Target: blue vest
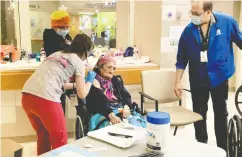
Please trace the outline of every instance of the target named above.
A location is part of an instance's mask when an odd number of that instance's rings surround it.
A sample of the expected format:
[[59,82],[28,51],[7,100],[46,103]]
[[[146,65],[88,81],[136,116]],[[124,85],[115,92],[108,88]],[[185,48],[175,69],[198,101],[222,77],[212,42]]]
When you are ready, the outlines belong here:
[[189,65],[189,74],[191,86],[195,84],[208,83],[214,88],[230,78],[235,72],[234,58],[233,47],[233,41],[242,50],[242,34],[239,30],[237,22],[231,17],[227,15],[218,13],[213,13],[216,20],[216,23],[211,26],[210,31],[208,45],[208,63],[201,63],[200,58],[201,47],[202,43],[199,32],[198,27],[191,23],[185,28],[180,38],[179,44],[178,46],[177,61],[176,65],[177,69],[185,69],[188,63]]

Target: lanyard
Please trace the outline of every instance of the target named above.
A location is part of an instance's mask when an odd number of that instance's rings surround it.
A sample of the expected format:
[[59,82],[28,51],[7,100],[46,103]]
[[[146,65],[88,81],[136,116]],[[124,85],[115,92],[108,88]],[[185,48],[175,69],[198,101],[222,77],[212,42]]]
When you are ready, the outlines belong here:
[[202,51],[204,51],[208,49],[208,38],[209,34],[208,36],[210,29],[211,21],[210,19],[208,26],[207,33],[206,31],[206,35],[205,38],[202,30],[200,25],[199,27],[200,29],[200,32],[202,40]]

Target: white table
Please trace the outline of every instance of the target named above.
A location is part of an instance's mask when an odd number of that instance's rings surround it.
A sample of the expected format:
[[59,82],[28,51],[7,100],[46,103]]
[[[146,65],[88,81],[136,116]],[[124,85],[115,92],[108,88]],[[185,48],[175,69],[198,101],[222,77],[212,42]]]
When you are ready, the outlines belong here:
[[[217,147],[193,141],[188,141],[185,137],[183,138],[176,137],[172,136],[170,142],[170,146],[169,151],[163,156],[166,157],[226,157],[226,152],[223,150]],[[127,157],[133,155],[137,155],[146,152],[146,140],[145,138],[135,145],[129,148],[123,149],[114,146],[98,140],[89,137],[85,137],[70,144],[76,146],[82,150],[83,150],[87,151],[91,149],[106,148],[106,150],[96,151],[93,152],[103,157]],[[87,144],[91,144],[93,148],[85,148],[84,145]],[[47,155],[43,155],[40,157],[50,157]]]
[[[166,153],[164,157],[226,157],[226,155],[225,151],[219,148],[213,146],[191,141],[185,141],[185,139],[181,139],[174,137],[173,137],[171,143],[172,141],[172,146],[170,149],[168,153]],[[84,138],[73,143],[75,145],[80,146],[80,149],[88,150],[87,148],[83,148],[85,144],[92,144],[93,148],[99,148],[106,147],[108,151],[96,151],[95,153],[99,154],[100,156],[107,157],[115,157],[113,156],[122,157],[127,157],[131,155],[141,154],[142,153],[147,151],[145,145],[145,141],[141,142],[130,148],[126,149],[121,149],[103,142],[87,137]]]

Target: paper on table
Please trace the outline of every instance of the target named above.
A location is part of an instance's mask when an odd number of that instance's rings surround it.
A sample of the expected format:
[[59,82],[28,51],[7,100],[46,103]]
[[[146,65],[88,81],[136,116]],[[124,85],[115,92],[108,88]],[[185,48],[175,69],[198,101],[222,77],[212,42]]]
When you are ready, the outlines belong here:
[[87,157],[87,156],[80,154],[76,152],[70,151],[66,151],[62,153],[61,153],[55,157]]
[[[88,136],[91,137],[98,139],[116,146],[122,148],[126,148],[130,147],[135,144],[141,139],[145,136],[145,131],[141,130],[135,130],[137,129],[132,130],[128,129],[120,128],[116,126],[109,126],[95,131],[93,131],[88,133]],[[120,134],[132,136],[132,138],[125,138],[114,136],[110,136],[108,133],[108,132]]]

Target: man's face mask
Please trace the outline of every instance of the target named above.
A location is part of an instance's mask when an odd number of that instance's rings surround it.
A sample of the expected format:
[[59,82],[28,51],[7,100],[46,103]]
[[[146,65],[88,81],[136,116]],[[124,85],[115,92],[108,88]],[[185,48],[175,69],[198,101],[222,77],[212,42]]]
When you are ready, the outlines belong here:
[[67,29],[57,29],[57,34],[63,37],[64,37],[68,34],[69,30]]
[[199,16],[195,15],[191,15],[191,22],[195,25],[201,25],[203,21],[203,17],[204,13]]

